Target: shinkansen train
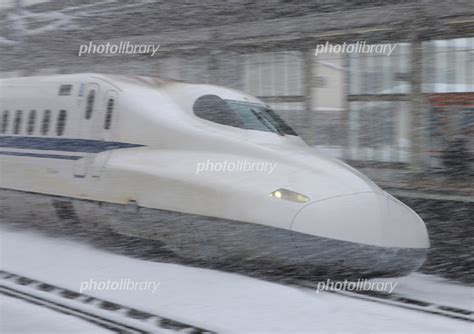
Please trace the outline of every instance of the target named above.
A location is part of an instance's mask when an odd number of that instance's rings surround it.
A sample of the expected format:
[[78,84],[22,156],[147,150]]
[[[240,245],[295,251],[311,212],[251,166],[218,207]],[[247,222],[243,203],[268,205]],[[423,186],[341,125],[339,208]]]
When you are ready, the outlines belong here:
[[55,222],[66,228],[75,225],[90,228],[103,227],[123,235],[158,240],[166,249],[186,258],[233,261],[245,259],[265,259],[282,266],[297,264],[317,268],[349,268],[355,272],[374,273],[390,276],[404,275],[420,267],[430,246],[426,225],[414,211],[381,189],[362,174],[340,161],[324,156],[308,145],[268,106],[257,98],[235,90],[207,84],[194,84],[148,77],[90,74],[74,74],[3,79],[0,84],[0,185],[1,217],[8,221],[31,221],[38,225]]

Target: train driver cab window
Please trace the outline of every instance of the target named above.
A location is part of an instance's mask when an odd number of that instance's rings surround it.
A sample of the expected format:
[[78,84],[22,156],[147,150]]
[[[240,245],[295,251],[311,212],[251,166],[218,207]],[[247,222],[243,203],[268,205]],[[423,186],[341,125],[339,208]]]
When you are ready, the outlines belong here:
[[15,134],[19,134],[20,132],[22,120],[22,110],[17,110],[15,116],[13,129],[13,133]]
[[66,121],[66,110],[60,110],[58,116],[57,123],[56,132],[58,136],[62,136],[64,132]]
[[110,98],[107,103],[107,107],[105,119],[104,124],[104,129],[110,129],[113,113],[114,103],[114,99],[112,98]]
[[28,135],[32,135],[34,131],[35,127],[36,119],[36,110],[31,110],[29,114],[27,131]]
[[90,90],[87,96],[85,113],[85,117],[88,121],[92,116],[93,108],[95,100],[95,90]]
[[249,130],[254,130],[266,132],[273,132],[282,135],[297,135],[291,127],[287,124],[272,110],[263,104],[232,100],[225,100],[215,95],[204,95],[197,99],[192,107],[195,115],[206,120],[217,123]]
[[2,134],[6,133],[8,128],[9,118],[9,112],[8,110],[4,110],[3,112],[1,121],[2,121],[0,129]]
[[226,102],[226,101],[215,95],[205,95],[198,98],[195,102],[193,106],[193,111],[195,115],[201,118],[215,123],[236,127],[242,127],[242,123],[238,116]]

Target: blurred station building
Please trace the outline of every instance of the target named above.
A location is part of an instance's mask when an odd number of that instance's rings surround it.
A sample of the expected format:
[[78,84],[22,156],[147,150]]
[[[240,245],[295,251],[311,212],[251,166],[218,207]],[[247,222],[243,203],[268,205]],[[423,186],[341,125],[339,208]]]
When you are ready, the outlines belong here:
[[[0,9],[0,70],[3,77],[61,73],[94,72],[165,77],[200,83],[213,83],[239,89],[261,98],[283,116],[307,142],[362,169],[377,181],[388,187],[435,187],[472,194],[474,187],[464,180],[474,172],[474,3],[470,0],[448,1],[426,0],[417,1],[405,0],[371,1],[367,0],[333,1],[273,0],[257,2],[243,0],[211,1],[109,1],[97,2],[82,0],[42,1],[12,1],[10,5]],[[89,54],[78,57],[79,45],[91,43],[117,43],[122,41],[137,44],[160,44],[158,54],[122,55]],[[342,52],[336,48],[315,54],[318,45],[352,45],[352,50],[361,44],[372,45],[384,44],[393,47],[391,54]]]

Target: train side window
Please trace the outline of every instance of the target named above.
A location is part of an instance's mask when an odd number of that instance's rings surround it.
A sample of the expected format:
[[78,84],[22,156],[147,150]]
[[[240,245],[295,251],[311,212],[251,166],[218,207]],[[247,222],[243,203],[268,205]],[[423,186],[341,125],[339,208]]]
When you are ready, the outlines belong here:
[[62,136],[64,132],[66,121],[66,110],[60,110],[58,115],[57,122],[56,132],[58,136]]
[[115,99],[111,98],[108,100],[106,114],[104,124],[104,129],[110,129],[112,119],[114,104],[114,100]]
[[71,94],[72,89],[72,85],[70,84],[62,84],[64,85],[60,85],[58,95],[61,96],[67,96]]
[[92,115],[95,98],[95,90],[91,90],[88,95],[87,97],[85,114],[85,118],[88,120],[90,119]]
[[13,131],[14,134],[19,134],[20,132],[22,120],[22,110],[17,110],[15,115]]
[[7,132],[9,120],[9,112],[8,110],[4,110],[2,116],[1,133],[3,134]]
[[49,131],[50,124],[51,112],[50,110],[44,110],[41,127],[41,134],[43,135],[47,135]]
[[27,131],[28,135],[32,135],[34,131],[35,127],[36,119],[36,110],[31,110],[29,114]]

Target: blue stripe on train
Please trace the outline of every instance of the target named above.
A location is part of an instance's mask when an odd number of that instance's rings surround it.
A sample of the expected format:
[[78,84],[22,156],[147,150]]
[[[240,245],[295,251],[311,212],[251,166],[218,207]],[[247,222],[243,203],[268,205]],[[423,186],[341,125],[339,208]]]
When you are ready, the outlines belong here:
[[94,153],[99,153],[105,151],[116,149],[138,147],[144,146],[145,145],[127,143],[85,139],[56,138],[12,136],[0,136],[0,148],[32,149],[37,150],[48,150],[73,152]]
[[80,156],[74,156],[62,155],[46,154],[32,153],[16,152],[0,151],[0,155],[16,156],[27,157],[44,158],[57,159],[74,160],[78,160],[84,157]]

